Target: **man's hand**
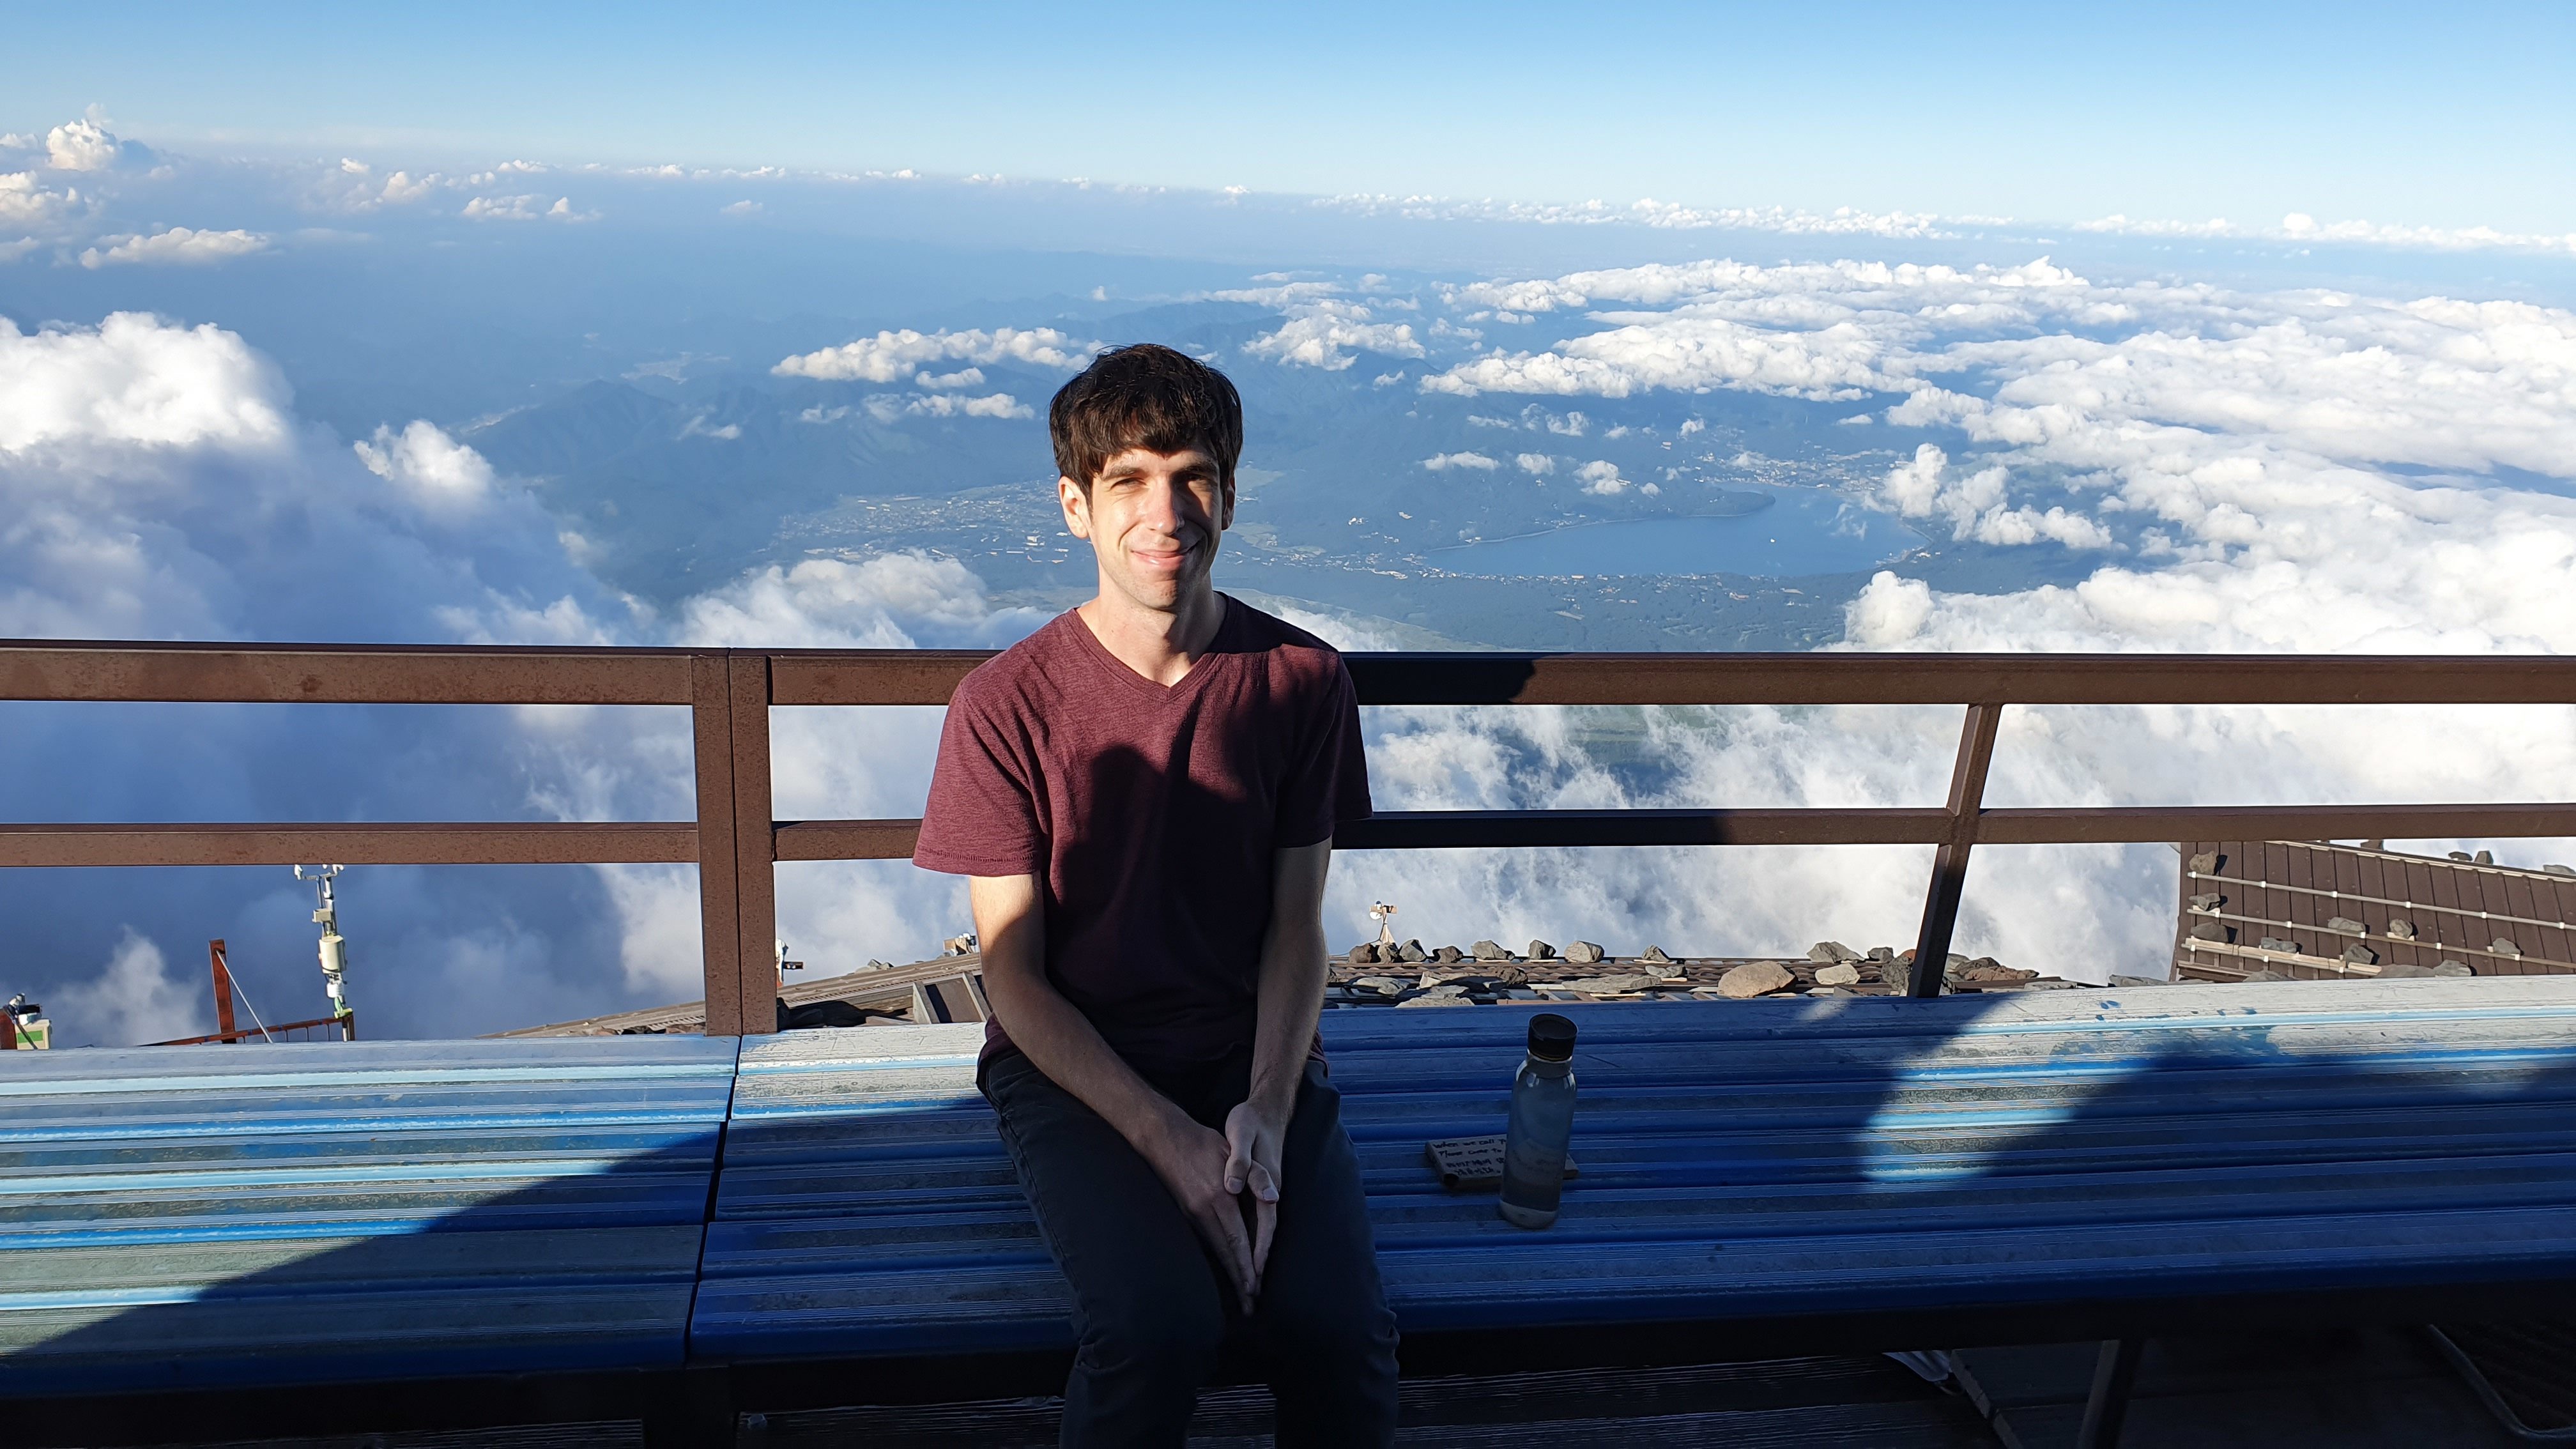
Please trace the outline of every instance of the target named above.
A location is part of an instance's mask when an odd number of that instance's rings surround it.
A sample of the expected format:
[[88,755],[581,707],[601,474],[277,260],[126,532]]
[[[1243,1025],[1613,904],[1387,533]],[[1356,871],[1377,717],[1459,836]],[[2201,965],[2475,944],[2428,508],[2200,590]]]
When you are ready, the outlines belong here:
[[[1244,1312],[1251,1313],[1258,1290],[1259,1265],[1242,1207],[1243,1180],[1236,1170],[1235,1151],[1228,1141],[1235,1121],[1229,1117],[1229,1133],[1221,1136],[1174,1109],[1147,1158],[1201,1237],[1231,1276]],[[1261,1254],[1265,1257],[1276,1206],[1265,1205],[1259,1233]],[[1276,1179],[1274,1170],[1260,1169],[1265,1179]],[[1270,1161],[1278,1160],[1274,1146]]]
[[1233,1108],[1226,1119],[1224,1136],[1229,1150],[1225,1168],[1225,1187],[1240,1200],[1248,1195],[1252,1208],[1253,1226],[1250,1260],[1253,1293],[1257,1296],[1275,1232],[1283,1176],[1282,1163],[1285,1122],[1263,1113],[1248,1101]]

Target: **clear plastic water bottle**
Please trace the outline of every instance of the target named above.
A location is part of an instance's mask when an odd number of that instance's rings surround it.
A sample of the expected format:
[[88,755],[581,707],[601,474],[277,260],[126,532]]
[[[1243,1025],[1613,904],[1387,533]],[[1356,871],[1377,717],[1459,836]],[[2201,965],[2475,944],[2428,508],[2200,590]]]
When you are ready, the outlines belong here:
[[1544,1013],[1533,1017],[1528,1028],[1527,1056],[1514,1080],[1499,1209],[1505,1220],[1524,1228],[1546,1228],[1557,1219],[1576,1097],[1576,1084],[1570,1065],[1577,1031],[1573,1022],[1560,1014]]

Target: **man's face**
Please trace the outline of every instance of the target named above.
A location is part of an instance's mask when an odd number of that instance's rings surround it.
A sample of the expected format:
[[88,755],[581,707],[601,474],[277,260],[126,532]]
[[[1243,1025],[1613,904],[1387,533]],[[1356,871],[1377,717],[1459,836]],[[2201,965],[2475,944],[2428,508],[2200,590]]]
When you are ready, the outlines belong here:
[[1071,478],[1059,478],[1059,494],[1069,532],[1093,544],[1104,592],[1114,590],[1148,609],[1172,610],[1196,590],[1206,587],[1222,531],[1231,525],[1234,503],[1232,486],[1221,482],[1217,460],[1196,448],[1164,453],[1139,447],[1125,451],[1108,461],[1087,494]]

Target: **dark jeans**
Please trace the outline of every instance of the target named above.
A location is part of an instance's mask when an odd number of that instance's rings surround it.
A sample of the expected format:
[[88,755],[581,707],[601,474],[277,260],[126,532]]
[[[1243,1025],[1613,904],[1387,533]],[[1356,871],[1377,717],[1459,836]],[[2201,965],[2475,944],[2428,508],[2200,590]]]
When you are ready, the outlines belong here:
[[[1074,1291],[1079,1349],[1065,1390],[1064,1446],[1181,1446],[1197,1398],[1228,1334],[1246,1334],[1276,1399],[1279,1446],[1391,1445],[1397,1412],[1396,1330],[1377,1271],[1356,1156],[1339,1117],[1339,1097],[1319,1063],[1308,1063],[1282,1151],[1283,1187],[1275,1236],[1255,1311],[1245,1317],[1229,1281],[1151,1166],[1104,1120],[1014,1050],[987,1062],[980,1080],[1047,1244]],[[1248,1094],[1249,1054],[1213,1068],[1149,1080],[1199,1122],[1221,1131],[1225,1115]]]

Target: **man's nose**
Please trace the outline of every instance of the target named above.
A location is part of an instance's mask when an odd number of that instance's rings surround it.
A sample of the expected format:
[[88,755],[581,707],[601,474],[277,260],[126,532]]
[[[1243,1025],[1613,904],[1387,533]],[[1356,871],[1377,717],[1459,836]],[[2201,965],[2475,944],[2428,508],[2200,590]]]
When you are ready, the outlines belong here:
[[1191,520],[1191,500],[1185,488],[1176,481],[1164,480],[1146,490],[1141,510],[1143,522],[1168,532],[1176,532]]

